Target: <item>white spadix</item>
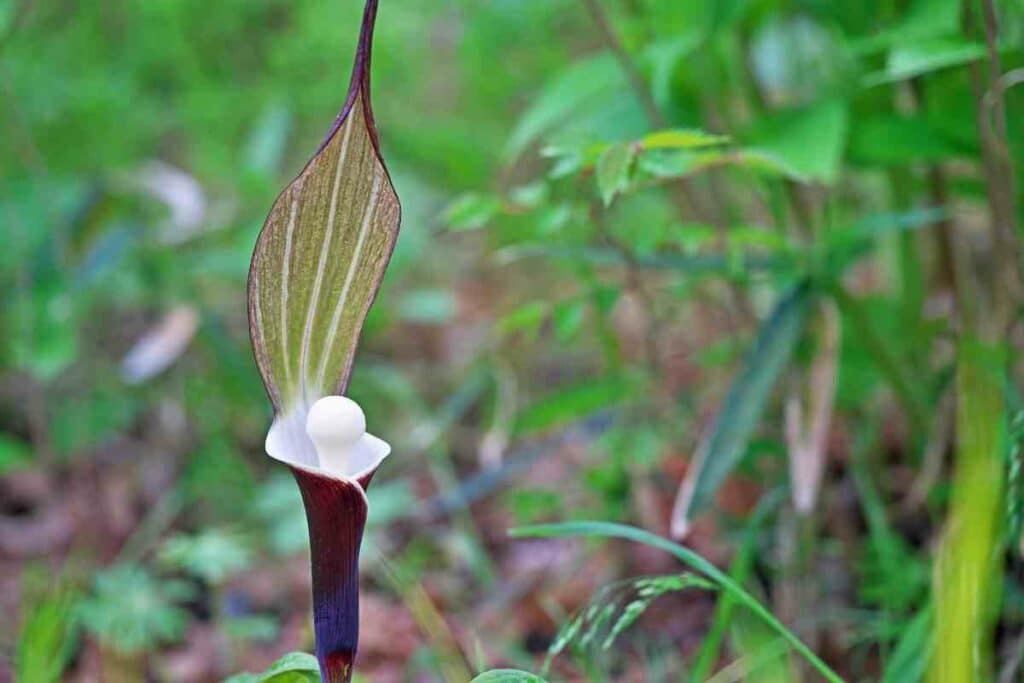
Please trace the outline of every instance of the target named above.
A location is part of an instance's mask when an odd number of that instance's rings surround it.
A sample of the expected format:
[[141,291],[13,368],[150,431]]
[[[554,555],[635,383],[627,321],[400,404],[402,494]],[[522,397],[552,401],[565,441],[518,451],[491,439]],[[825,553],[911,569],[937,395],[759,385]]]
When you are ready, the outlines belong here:
[[356,402],[344,396],[328,396],[318,400],[310,409],[306,421],[306,431],[316,449],[320,465],[323,469],[343,474],[348,473],[360,442],[366,434],[366,420],[364,412]]
[[307,408],[300,406],[286,414],[277,416],[267,436],[266,451],[270,456],[294,466],[320,470],[334,476],[349,479],[358,479],[372,473],[392,450],[388,443],[366,431],[366,420],[363,410],[355,401],[343,396],[328,396],[319,399]]

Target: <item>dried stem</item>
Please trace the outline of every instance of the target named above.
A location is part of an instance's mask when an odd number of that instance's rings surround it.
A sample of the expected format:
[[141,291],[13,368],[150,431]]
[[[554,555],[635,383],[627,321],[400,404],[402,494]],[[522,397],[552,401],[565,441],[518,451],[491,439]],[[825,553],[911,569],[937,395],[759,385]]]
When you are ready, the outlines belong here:
[[994,265],[987,288],[991,306],[992,318],[975,320],[976,324],[983,324],[986,329],[980,332],[994,339],[1003,339],[1008,328],[1012,324],[1016,302],[1020,300],[1021,280],[1016,220],[1014,169],[1008,151],[1004,89],[998,47],[998,22],[993,0],[982,0],[980,24],[973,2],[965,3],[965,24],[969,35],[983,31],[988,55],[986,62],[973,62],[970,68],[976,106],[976,113],[982,146],[982,163],[986,182],[993,241],[991,255]]

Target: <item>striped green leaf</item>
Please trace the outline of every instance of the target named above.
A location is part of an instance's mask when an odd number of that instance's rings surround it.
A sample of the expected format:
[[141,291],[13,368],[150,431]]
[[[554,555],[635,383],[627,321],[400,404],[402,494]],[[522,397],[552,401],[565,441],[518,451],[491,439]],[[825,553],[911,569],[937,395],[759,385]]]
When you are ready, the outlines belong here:
[[771,315],[762,325],[754,344],[744,359],[742,368],[732,383],[722,408],[710,430],[702,439],[678,494],[672,514],[672,531],[674,536],[682,537],[687,533],[693,515],[708,504],[719,487],[741,460],[750,438],[759,422],[773,387],[787,366],[803,331],[807,313],[813,300],[814,291],[808,282],[801,282],[780,301]]
[[377,0],[371,0],[367,6],[346,104],[319,150],[276,200],[260,234],[251,265],[249,280],[249,321],[256,358],[267,389],[278,415],[301,410],[324,395],[344,393],[363,322],[375,297],[398,235],[400,219],[400,204],[382,159],[370,101],[370,55]]

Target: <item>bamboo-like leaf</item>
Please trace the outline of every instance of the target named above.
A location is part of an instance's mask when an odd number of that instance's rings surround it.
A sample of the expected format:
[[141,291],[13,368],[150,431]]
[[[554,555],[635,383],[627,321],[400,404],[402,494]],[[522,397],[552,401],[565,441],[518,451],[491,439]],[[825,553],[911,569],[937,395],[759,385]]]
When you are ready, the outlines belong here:
[[370,56],[377,0],[368,1],[366,7],[351,83],[344,107],[318,151],[304,169],[277,198],[264,225],[255,250],[249,275],[249,312],[251,336],[262,377],[278,415],[285,415],[326,395],[344,393],[363,322],[374,299],[397,238],[400,220],[400,204],[382,159],[370,101]]
[[702,439],[690,468],[679,490],[672,515],[672,534],[677,537],[685,536],[694,513],[706,505],[720,485],[740,461],[750,437],[758,423],[772,388],[785,368],[802,332],[813,292],[808,282],[802,282],[785,296],[761,328],[754,345],[745,358],[741,369],[730,388],[721,411],[708,432]]

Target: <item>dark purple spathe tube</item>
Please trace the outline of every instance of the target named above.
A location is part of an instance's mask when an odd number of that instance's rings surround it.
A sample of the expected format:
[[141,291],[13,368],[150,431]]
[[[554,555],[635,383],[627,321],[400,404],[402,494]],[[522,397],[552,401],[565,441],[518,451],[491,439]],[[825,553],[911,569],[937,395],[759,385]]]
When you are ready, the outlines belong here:
[[358,643],[359,617],[359,553],[368,510],[365,491],[374,473],[370,472],[357,480],[345,480],[302,467],[291,466],[301,492],[308,521],[311,550],[314,622],[317,657],[320,663],[323,680],[327,683],[346,683],[350,680]]

